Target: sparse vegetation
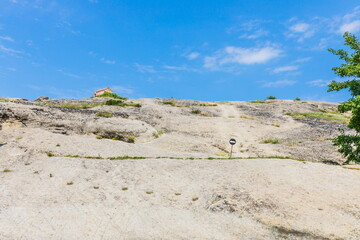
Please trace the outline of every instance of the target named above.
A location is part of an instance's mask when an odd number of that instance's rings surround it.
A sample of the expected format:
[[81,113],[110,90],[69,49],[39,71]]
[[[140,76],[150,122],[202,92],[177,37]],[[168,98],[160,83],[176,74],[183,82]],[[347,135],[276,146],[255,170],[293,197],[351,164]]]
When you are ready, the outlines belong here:
[[80,155],[65,155],[65,157],[74,158],[80,158]]
[[326,119],[335,121],[339,123],[346,124],[349,122],[350,118],[349,116],[344,115],[340,113],[326,112],[308,112],[304,113],[285,113],[285,115],[291,116],[296,119],[304,119],[307,117],[313,118]]
[[28,166],[32,163],[27,162],[23,164],[26,166]]
[[152,135],[156,138],[160,138],[159,137],[164,134],[164,132],[160,130],[161,131],[158,131]]
[[217,104],[200,104],[197,106],[209,107],[213,106],[217,106]]
[[113,113],[111,112],[98,112],[97,111],[96,116],[100,117],[109,118],[113,117]]
[[75,184],[71,181],[66,183],[68,184],[66,185],[71,185]]
[[267,138],[269,139],[265,139],[260,142],[260,143],[265,144],[279,144],[280,142],[278,139],[274,138]]
[[297,98],[294,99],[294,101],[301,101],[301,99],[297,97]]
[[135,143],[135,137],[133,136],[131,136],[127,138],[126,142],[131,143]]
[[252,101],[249,102],[251,103],[272,103],[270,101],[256,100]]
[[153,191],[146,191],[146,194],[153,194]]
[[117,157],[111,157],[108,159],[113,160],[118,160],[133,159],[146,159],[146,157],[130,156],[119,156]]
[[114,93],[104,92],[103,94],[98,97],[107,97],[117,99],[126,100],[129,98],[119,96],[118,94]]
[[177,193],[179,192],[175,193],[176,196],[180,196],[181,194],[182,193]]
[[96,136],[96,139],[103,139],[103,137],[101,136]]
[[56,147],[60,147],[60,144],[56,144]]
[[124,191],[128,190],[128,187],[123,187],[122,190]]
[[34,171],[33,174],[39,174],[39,171]]
[[8,169],[4,169],[3,172],[6,173],[12,172],[12,170]]
[[49,177],[52,178],[53,176],[52,172],[51,174],[50,172]]
[[190,113],[195,114],[201,114],[201,110],[197,109],[194,109],[190,111],[192,112]]
[[87,109],[99,106],[106,105],[103,103],[94,103],[88,102],[90,103],[70,103],[66,104],[52,103],[39,103],[39,105],[44,105],[52,107],[70,108],[71,109]]
[[107,101],[106,101],[105,105],[116,106],[126,107],[129,106],[136,107],[140,107],[143,105],[136,103],[127,103],[122,100],[111,99]]
[[162,103],[166,105],[170,105],[176,107],[187,107],[188,108],[192,106],[188,105],[180,105],[176,103],[173,101],[163,101]]
[[5,98],[0,97],[0,102],[9,102],[9,100]]
[[272,126],[279,127],[280,127],[280,124],[278,123],[273,123]]
[[48,157],[54,157],[55,155],[55,154],[51,152],[48,152],[46,153]]
[[193,196],[192,201],[196,201],[200,198],[197,197],[194,197]]
[[95,186],[92,188],[96,189],[99,189],[99,186]]
[[254,117],[242,115],[241,114],[240,118],[252,120],[261,121],[263,120]]

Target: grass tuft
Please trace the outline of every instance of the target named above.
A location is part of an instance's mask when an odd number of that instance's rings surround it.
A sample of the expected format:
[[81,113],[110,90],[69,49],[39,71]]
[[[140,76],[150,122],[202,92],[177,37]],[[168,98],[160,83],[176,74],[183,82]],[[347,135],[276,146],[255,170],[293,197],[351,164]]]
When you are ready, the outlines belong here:
[[279,144],[280,142],[278,139],[274,138],[268,138],[270,139],[265,139],[260,142],[260,143],[265,144]]
[[113,117],[113,113],[111,112],[100,112],[96,113],[96,116],[100,117],[109,118]]

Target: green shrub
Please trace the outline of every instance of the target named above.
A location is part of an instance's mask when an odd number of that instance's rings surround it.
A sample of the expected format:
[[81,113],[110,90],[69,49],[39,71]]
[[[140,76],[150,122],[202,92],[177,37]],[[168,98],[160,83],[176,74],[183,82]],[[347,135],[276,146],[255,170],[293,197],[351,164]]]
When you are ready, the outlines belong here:
[[100,97],[107,97],[117,99],[127,100],[129,98],[123,97],[122,97],[116,94],[117,93],[112,93],[106,92],[99,96]]
[[109,99],[111,100],[107,100],[105,104],[105,105],[118,106],[126,106],[126,104],[123,100]]
[[194,109],[190,112],[193,114],[201,114],[201,110],[197,109]]
[[55,155],[55,154],[51,152],[48,152],[46,153],[48,157],[54,157]]
[[6,173],[12,172],[12,170],[8,169],[4,169],[3,172]]
[[278,99],[274,96],[268,96],[267,99]]
[[135,143],[135,137],[133,136],[131,136],[127,138],[127,142],[130,143]]
[[294,101],[301,101],[301,99],[297,97],[297,98],[294,99]]
[[328,91],[339,91],[343,89],[349,90],[351,97],[348,101],[344,102],[338,106],[338,110],[343,113],[349,111],[353,112],[347,127],[356,131],[355,135],[346,135],[344,130],[340,130],[341,134],[333,140],[334,145],[339,147],[338,151],[344,155],[347,159],[346,163],[353,162],[360,163],[360,78],[360,43],[356,36],[346,31],[343,36],[345,40],[345,45],[349,46],[353,52],[349,53],[341,49],[339,50],[329,49],[330,52],[339,56],[339,58],[345,61],[341,66],[332,68],[336,75],[342,78],[351,79],[343,81],[333,81],[327,86],[329,87]]

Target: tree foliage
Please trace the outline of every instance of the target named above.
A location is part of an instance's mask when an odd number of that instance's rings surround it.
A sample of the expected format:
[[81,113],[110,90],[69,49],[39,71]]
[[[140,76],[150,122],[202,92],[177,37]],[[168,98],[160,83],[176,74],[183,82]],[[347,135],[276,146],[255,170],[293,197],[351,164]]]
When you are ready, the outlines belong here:
[[339,150],[347,159],[346,163],[353,162],[360,163],[360,43],[356,36],[350,33],[346,32],[343,36],[345,40],[345,45],[350,47],[351,53],[341,49],[339,50],[329,49],[329,51],[335,55],[338,55],[340,59],[346,61],[338,67],[331,68],[338,76],[349,79],[341,82],[334,81],[330,82],[328,91],[339,91],[343,89],[348,89],[352,97],[346,102],[340,104],[338,108],[340,112],[352,111],[352,115],[348,127],[355,130],[355,135],[346,135],[342,130],[340,135],[333,140],[335,146],[339,146]]

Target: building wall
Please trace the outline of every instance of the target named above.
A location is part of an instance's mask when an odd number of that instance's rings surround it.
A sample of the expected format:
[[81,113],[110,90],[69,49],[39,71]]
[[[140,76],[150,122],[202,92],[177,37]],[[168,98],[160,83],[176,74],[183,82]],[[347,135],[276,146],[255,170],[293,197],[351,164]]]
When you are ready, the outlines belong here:
[[107,92],[112,93],[112,90],[110,89],[106,89],[98,92],[95,92],[94,95],[96,97],[100,96],[104,93]]

